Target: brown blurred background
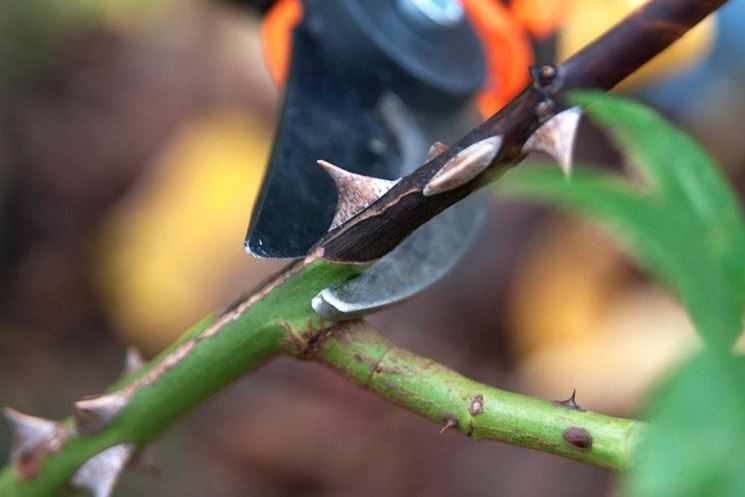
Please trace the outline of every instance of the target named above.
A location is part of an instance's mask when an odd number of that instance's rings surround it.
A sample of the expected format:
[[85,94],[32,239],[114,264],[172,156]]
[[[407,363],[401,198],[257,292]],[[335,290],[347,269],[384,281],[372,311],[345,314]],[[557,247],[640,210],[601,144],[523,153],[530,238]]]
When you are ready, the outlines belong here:
[[[121,372],[125,345],[135,345],[149,356],[157,353],[192,323],[279,267],[279,263],[252,259],[242,251],[242,240],[269,149],[281,97],[264,68],[258,34],[259,19],[240,6],[208,0],[0,0],[0,404],[52,419],[67,416],[75,399],[99,392]],[[411,301],[372,317],[374,324],[394,341],[485,383],[549,399],[566,398],[575,387],[585,408],[626,416],[636,413],[656,375],[698,344],[682,308],[626,257],[616,241],[589,225],[547,208],[495,199],[484,231],[463,262],[448,277]],[[155,445],[160,477],[135,468],[124,475],[117,496],[474,496],[595,496],[613,493],[613,476],[607,472],[531,451],[461,438],[368,394],[318,366],[282,359],[243,379],[166,433]],[[739,28],[745,20],[745,0],[735,0],[683,47],[626,90],[651,103],[702,139],[739,189],[744,186],[745,143],[740,137],[745,121],[745,37]],[[639,1],[576,1],[556,38],[560,53],[572,50]],[[598,131],[585,126],[579,144],[579,159],[618,168],[623,162]],[[10,434],[5,424],[0,425],[0,458],[8,455]]]

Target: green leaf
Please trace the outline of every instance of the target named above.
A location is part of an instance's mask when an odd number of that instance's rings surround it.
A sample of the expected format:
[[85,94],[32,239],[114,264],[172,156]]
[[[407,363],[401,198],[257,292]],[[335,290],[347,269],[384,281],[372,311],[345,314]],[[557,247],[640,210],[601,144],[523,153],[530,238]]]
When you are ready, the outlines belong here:
[[585,106],[594,121],[605,126],[626,155],[648,182],[668,210],[679,213],[690,212],[691,216],[687,221],[700,223],[698,228],[705,233],[705,240],[711,253],[725,274],[731,276],[732,291],[740,295],[745,294],[745,266],[741,262],[745,249],[745,233],[739,204],[727,183],[703,148],[682,131],[676,128],[647,107],[637,102],[594,92],[579,92],[572,96],[573,103]]
[[730,356],[729,349],[741,331],[745,283],[745,231],[738,201],[705,152],[695,142],[647,108],[623,98],[593,93],[576,94],[572,100],[585,106],[590,116],[607,128],[646,184],[638,185],[615,173],[579,169],[567,182],[556,168],[523,168],[509,172],[498,185],[504,194],[548,201],[593,220],[617,235],[636,259],[678,294],[709,347],[684,365],[653,395],[648,412],[652,422],[641,444],[635,449],[634,464],[621,489],[624,497],[732,497],[745,495],[745,363]]
[[649,410],[652,423],[635,453],[635,462],[622,486],[622,495],[628,497],[680,497],[695,496],[718,497],[740,497],[745,495],[745,460],[743,452],[745,440],[745,362],[727,355],[705,351],[689,361],[656,392]]
[[589,115],[607,127],[647,184],[640,186],[617,174],[577,170],[570,181],[563,180],[556,168],[546,169],[519,168],[508,173],[497,185],[504,194],[554,202],[567,209],[592,219],[619,236],[634,257],[682,299],[703,339],[726,350],[740,333],[745,290],[745,266],[741,257],[745,252],[745,231],[739,207],[734,196],[703,150],[694,141],[647,108],[624,98],[592,92],[583,92],[572,96],[573,101],[584,105]]

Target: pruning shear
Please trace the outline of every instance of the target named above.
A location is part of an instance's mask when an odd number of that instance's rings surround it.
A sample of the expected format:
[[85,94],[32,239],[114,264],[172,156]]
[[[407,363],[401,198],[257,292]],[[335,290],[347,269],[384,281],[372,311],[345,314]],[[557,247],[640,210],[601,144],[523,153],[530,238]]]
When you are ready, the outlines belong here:
[[[484,47],[459,0],[279,0],[269,9],[261,32],[272,78],[285,87],[283,108],[265,178],[251,218],[244,248],[253,256],[264,258],[301,258],[329,230],[341,222],[337,208],[337,188],[330,175],[315,163],[322,158],[326,170],[337,171],[332,162],[352,173],[393,181],[407,174],[441,148],[439,141],[455,140],[480,120],[475,102],[487,72]],[[477,194],[448,209],[418,229],[400,245],[354,279],[322,290],[311,303],[321,317],[334,321],[356,318],[411,297],[440,278],[457,263],[482,225],[487,199]]]

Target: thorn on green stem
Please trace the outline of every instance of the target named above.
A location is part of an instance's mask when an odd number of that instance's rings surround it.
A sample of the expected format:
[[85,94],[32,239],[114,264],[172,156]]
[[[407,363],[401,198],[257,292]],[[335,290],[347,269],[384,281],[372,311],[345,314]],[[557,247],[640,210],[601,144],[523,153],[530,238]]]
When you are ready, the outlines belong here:
[[575,410],[581,412],[586,412],[586,409],[582,408],[576,401],[576,389],[573,389],[571,396],[568,399],[560,401],[552,401],[553,404],[572,410]]
[[99,431],[112,422],[124,408],[128,401],[128,397],[124,394],[120,392],[108,395],[97,396],[81,400],[75,403],[75,411],[74,415],[77,432],[82,436],[89,435]]
[[89,490],[93,497],[110,497],[117,481],[126,466],[130,461],[135,451],[135,445],[126,443],[110,447],[100,452],[91,458],[78,469],[70,482],[73,487]]

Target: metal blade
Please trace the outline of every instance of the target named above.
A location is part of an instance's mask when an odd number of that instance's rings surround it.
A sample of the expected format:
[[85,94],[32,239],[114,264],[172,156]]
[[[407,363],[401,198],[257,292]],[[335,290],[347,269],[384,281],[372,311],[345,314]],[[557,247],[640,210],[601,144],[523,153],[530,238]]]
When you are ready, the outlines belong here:
[[[343,167],[346,171],[374,178],[396,180],[422,163],[432,142],[438,139],[453,141],[474,124],[476,112],[465,97],[479,85],[482,62],[477,40],[466,23],[421,31],[399,18],[398,3],[388,0],[382,3],[367,2],[365,9],[352,9],[345,2],[305,2],[306,20],[294,32],[290,73],[283,112],[267,175],[254,213],[246,242],[247,251],[259,257],[302,257],[325,233],[334,218],[337,193],[330,176],[314,162],[320,159]],[[455,265],[481,226],[486,198],[473,196],[447,210],[413,233],[405,242],[358,277],[346,283],[325,289],[312,302],[319,315],[332,320],[350,319],[393,304],[414,295],[444,275]],[[468,78],[452,87],[438,76],[441,70],[427,73],[434,81],[418,81],[421,58],[436,64],[443,62],[449,70],[460,61]],[[365,42],[358,34],[374,29],[406,40],[412,36],[428,50],[422,53],[404,49],[405,43],[389,53],[389,47],[379,47],[374,36]],[[320,26],[326,26],[328,47],[318,42]],[[367,58],[361,61],[358,52],[376,56],[373,66]],[[345,35],[334,38],[340,28]],[[338,23],[337,14],[347,21]]]
[[418,229],[399,246],[359,276],[347,282],[327,288],[318,294],[312,301],[313,308],[322,318],[334,321],[354,319],[402,301],[416,294],[442,277],[456,265],[482,226],[485,215],[486,196],[480,193],[468,197],[458,204],[446,210]]
[[344,166],[352,172],[378,178],[393,179],[400,177],[401,155],[396,145],[396,140],[377,108],[377,103],[363,100],[364,88],[347,88],[325,67],[313,40],[302,25],[294,32],[292,60],[282,115],[262,189],[253,212],[245,247],[253,256],[267,258],[301,258],[325,233],[333,220],[336,195],[334,183],[324,171],[316,165],[316,160],[321,159]]
[[[400,302],[418,293],[442,277],[456,265],[483,225],[488,197],[487,193],[478,193],[468,197],[440,214],[416,230],[398,247],[357,277],[347,282],[324,289],[312,301],[313,309],[324,319],[335,321],[354,319]],[[414,116],[395,96],[387,95],[380,104],[381,111],[389,125],[395,129],[399,147],[405,160],[404,173],[410,172],[418,166],[430,152],[429,144],[433,142],[432,136],[441,133],[445,139],[454,138],[474,121],[473,109],[468,107],[458,114],[453,114],[447,121],[439,121],[431,116]],[[433,154],[442,149],[442,144],[435,144]]]

